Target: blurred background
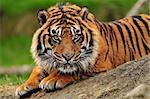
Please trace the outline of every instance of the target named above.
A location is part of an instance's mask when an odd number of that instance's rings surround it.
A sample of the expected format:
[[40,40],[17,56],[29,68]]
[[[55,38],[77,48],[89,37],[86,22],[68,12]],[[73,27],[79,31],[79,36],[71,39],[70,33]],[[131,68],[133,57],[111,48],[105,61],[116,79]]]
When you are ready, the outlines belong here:
[[[37,19],[37,13],[39,9],[46,9],[53,5],[57,3],[65,2],[69,2],[75,4],[79,6],[84,6],[88,7],[91,12],[102,22],[106,22],[116,20],[125,17],[130,10],[135,4],[138,0],[0,0],[0,67],[0,84],[16,84],[24,82],[27,78],[29,74],[30,73],[20,74],[13,74],[13,75],[5,73],[3,75],[1,72],[5,71],[6,70],[2,69],[1,68],[7,68],[10,72],[13,70],[12,67],[19,68],[25,65],[34,66],[34,62],[31,56],[30,51],[30,47],[33,33],[39,28],[39,25]],[[149,0],[146,0],[146,4],[145,2],[141,8],[140,7],[139,13],[144,13],[149,14],[149,7],[150,5]]]

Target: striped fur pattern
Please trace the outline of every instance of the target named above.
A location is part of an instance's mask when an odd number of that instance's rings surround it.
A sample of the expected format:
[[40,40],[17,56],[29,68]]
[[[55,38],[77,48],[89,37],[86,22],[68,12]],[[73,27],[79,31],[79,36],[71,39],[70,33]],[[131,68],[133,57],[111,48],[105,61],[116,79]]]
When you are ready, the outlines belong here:
[[100,34],[104,39],[107,46],[107,51],[104,57],[105,61],[108,59],[110,59],[114,67],[116,66],[132,60],[139,59],[139,58],[149,54],[150,52],[150,16],[148,15],[140,14],[142,15],[133,16],[129,17],[119,20],[107,23],[103,23],[99,22],[98,26],[99,28]]
[[103,23],[98,21],[93,14],[89,12],[87,8],[81,8],[75,5],[68,4],[64,5],[58,5],[51,7],[47,10],[40,10],[38,13],[38,17],[39,23],[41,27],[36,31],[33,37],[32,43],[31,50],[32,55],[37,65],[33,70],[28,80],[23,84],[17,88],[16,93],[17,96],[22,96],[34,89],[39,88],[46,90],[56,90],[64,87],[69,84],[73,82],[81,79],[87,77],[93,76],[93,74],[98,73],[109,70],[119,65],[132,60],[138,59],[150,53],[150,15],[140,14],[142,15],[133,16],[111,22],[107,23]]
[[[86,8],[82,9],[74,5],[73,6],[67,5],[69,6],[61,6],[61,5],[57,7],[53,7],[49,9],[48,10],[48,15],[49,15],[46,23],[38,30],[37,31],[34,36],[33,39],[31,50],[33,57],[37,63],[38,64],[50,72],[53,68],[57,69],[60,71],[64,73],[77,73],[80,71],[87,71],[90,67],[94,65],[96,58],[98,55],[99,45],[98,41],[100,37],[100,35],[97,27],[94,21],[94,17],[92,14],[88,13]],[[67,62],[64,58],[63,56],[66,52],[58,52],[61,47],[65,48],[65,47],[62,40],[68,37],[71,33],[71,41],[65,42],[71,44],[66,47],[68,47],[67,51],[70,51],[66,54],[71,54],[71,53],[75,54],[71,60]],[[79,48],[78,49],[78,51],[72,52],[72,50],[77,50],[74,48],[68,48],[72,46]],[[89,21],[89,24],[86,23],[84,18],[88,17]],[[55,55],[55,53],[59,53],[59,55]],[[87,12],[88,15],[86,15]],[[81,16],[83,17],[78,17]],[[62,36],[65,35],[67,36]]]
[[[31,49],[33,56],[37,63],[45,68],[50,72],[53,68],[58,68],[61,72],[68,73],[82,71],[86,71],[94,65],[97,59],[98,55],[101,55],[101,53],[105,53],[105,55],[101,56],[105,59],[104,61],[108,60],[110,61],[112,66],[114,67],[118,65],[132,60],[137,59],[150,53],[150,16],[148,15],[142,15],[134,16],[126,18],[116,21],[108,23],[104,23],[98,22],[94,16],[90,13],[89,14],[88,9],[84,8],[81,9],[80,7],[74,5],[70,5],[62,6],[64,5],[59,5],[57,6],[51,7],[47,12],[47,17],[46,22],[42,26],[35,34],[33,38],[33,41]],[[61,58],[63,57],[60,55],[59,60],[56,56],[58,55],[54,55],[55,51],[52,49],[57,49],[57,45],[58,47],[61,41],[62,37],[67,28],[71,33],[75,38],[75,36],[80,37],[80,49],[78,54],[80,54],[78,58],[79,59],[74,59],[74,60],[78,60],[78,62],[71,61],[68,65],[64,65],[67,63]],[[59,40],[53,40],[53,36]],[[76,31],[80,32],[79,33],[78,35]],[[56,32],[55,34],[51,32]],[[51,43],[54,41],[56,43]],[[78,43],[78,42],[73,41],[73,42]],[[75,49],[70,49],[73,50]]]

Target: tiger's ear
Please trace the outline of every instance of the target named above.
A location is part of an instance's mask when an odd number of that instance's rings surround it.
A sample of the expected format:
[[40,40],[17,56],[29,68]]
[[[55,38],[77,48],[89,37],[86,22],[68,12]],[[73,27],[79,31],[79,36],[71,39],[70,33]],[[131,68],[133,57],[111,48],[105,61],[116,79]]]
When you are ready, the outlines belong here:
[[38,20],[41,27],[47,20],[48,16],[48,15],[47,11],[43,9],[42,9],[38,11]]
[[79,13],[82,19],[85,20],[87,17],[89,12],[88,9],[89,8],[83,7],[80,12],[81,13]]

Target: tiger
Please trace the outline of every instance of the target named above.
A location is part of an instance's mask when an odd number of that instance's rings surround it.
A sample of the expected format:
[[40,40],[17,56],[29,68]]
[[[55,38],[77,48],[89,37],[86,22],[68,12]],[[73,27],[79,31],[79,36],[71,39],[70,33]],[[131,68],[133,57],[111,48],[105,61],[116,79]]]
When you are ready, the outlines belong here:
[[28,93],[32,90],[39,88],[45,91],[52,91],[56,90],[61,89],[74,82],[96,75],[96,74],[110,70],[124,63],[134,60],[136,60],[144,56],[149,55],[150,51],[150,15],[142,14],[127,17],[122,19],[109,22],[101,22],[89,11],[87,7],[80,7],[74,4],[57,4],[52,6],[46,10],[43,9],[38,11],[37,17],[39,21],[40,28],[34,33],[31,46],[31,51],[33,58],[35,61],[36,65],[33,69],[31,74],[26,82],[18,87],[16,90],[16,96],[22,96]]

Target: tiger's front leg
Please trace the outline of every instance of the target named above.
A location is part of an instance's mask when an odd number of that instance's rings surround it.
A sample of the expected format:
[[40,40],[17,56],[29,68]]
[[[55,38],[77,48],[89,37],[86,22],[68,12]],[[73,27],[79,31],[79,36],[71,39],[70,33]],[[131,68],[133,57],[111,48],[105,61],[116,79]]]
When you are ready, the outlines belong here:
[[76,76],[69,75],[65,74],[62,74],[56,70],[57,71],[55,71],[51,73],[45,78],[40,82],[39,87],[44,90],[54,90],[61,89],[67,85],[75,81],[80,79],[80,77]]
[[23,84],[19,86],[16,90],[16,96],[21,96],[25,94],[34,89],[37,89],[39,86],[40,81],[46,76],[43,69],[41,68],[43,67],[38,66],[33,69],[31,74],[27,81]]

